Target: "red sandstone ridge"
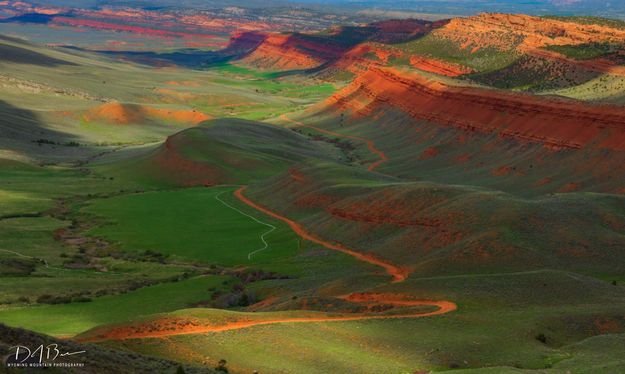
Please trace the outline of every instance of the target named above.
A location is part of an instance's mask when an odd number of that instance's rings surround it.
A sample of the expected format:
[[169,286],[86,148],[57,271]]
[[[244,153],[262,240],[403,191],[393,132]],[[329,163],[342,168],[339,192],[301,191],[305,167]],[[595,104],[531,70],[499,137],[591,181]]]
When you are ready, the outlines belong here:
[[348,109],[355,115],[369,115],[382,112],[389,107],[398,109],[417,120],[423,120],[446,126],[454,126],[470,131],[493,133],[523,141],[538,142],[555,149],[584,147],[592,143],[602,148],[618,150],[625,150],[625,112],[622,107],[603,105],[594,105],[567,100],[533,96],[479,88],[455,87],[429,80],[418,74],[401,71],[395,69],[373,67],[360,75],[348,86],[327,100],[325,104],[340,110]]
[[303,34],[299,33],[283,34],[269,34],[254,32],[237,33],[232,37],[229,49],[236,49],[231,46],[244,45],[252,46],[242,58],[242,62],[260,68],[280,70],[295,69],[309,69],[331,62],[338,68],[351,69],[354,65],[363,64],[367,66],[373,63],[380,62],[387,63],[390,56],[403,54],[387,46],[393,43],[404,42],[423,35],[445,25],[447,21],[430,22],[419,20],[390,20],[357,27],[337,27],[324,34]]
[[[261,68],[267,68],[279,70],[302,69],[306,69],[315,67],[323,63],[326,59],[331,58],[339,54],[341,52],[331,47],[320,45],[316,43],[304,40],[295,35],[281,34],[267,34],[261,44],[241,60],[244,63],[252,65]],[[234,38],[245,38],[247,34],[239,34]]]

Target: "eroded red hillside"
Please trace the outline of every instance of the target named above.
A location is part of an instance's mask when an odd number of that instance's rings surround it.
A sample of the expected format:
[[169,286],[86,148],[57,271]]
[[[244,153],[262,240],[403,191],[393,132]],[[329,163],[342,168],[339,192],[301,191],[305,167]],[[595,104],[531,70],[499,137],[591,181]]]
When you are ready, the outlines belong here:
[[[387,46],[391,44],[403,42],[419,37],[445,25],[447,21],[429,22],[425,20],[390,20],[357,27],[337,27],[325,33],[319,34],[302,34],[298,33],[280,34],[264,34],[264,39],[256,48],[252,49],[240,60],[244,63],[252,65],[258,68],[279,70],[292,69],[309,69],[331,62],[333,67],[351,70],[354,65],[363,64],[367,65],[380,63],[385,64],[389,62],[389,57],[404,55],[401,51]],[[245,44],[250,37],[257,41],[258,36],[250,33],[237,33],[232,37],[231,44]]]
[[546,49],[547,46],[573,46],[594,43],[611,43],[622,44],[625,40],[625,30],[597,24],[584,24],[549,18],[524,15],[502,14],[492,14],[488,13],[466,18],[454,18],[445,26],[432,32],[433,36],[449,40],[463,48],[468,49],[473,53],[485,48],[493,48],[503,51],[511,51],[550,59],[554,59],[574,65],[580,65],[588,69],[615,74],[625,74],[625,68],[610,61],[599,59],[594,59],[587,61],[576,60]]
[[[307,69],[315,67],[323,63],[328,59],[332,58],[339,55],[341,51],[331,46],[326,46],[310,41],[305,40],[293,34],[265,34],[262,41],[252,52],[241,59],[241,62],[261,68],[280,70],[301,69]],[[240,33],[235,35],[231,43],[248,44],[253,44],[248,33]]]
[[530,50],[548,45],[571,45],[605,41],[622,42],[625,37],[625,30],[594,24],[584,24],[564,21],[555,19],[524,15],[508,14],[497,14],[488,13],[466,18],[454,18],[445,26],[433,32],[434,35],[456,41],[467,47],[477,48],[494,47],[504,50],[512,48],[517,48],[522,51]]
[[97,107],[93,108],[83,115],[84,119],[89,122],[102,122],[119,125],[138,124],[143,124],[152,120],[171,121],[183,124],[197,124],[212,118],[204,113],[194,110],[156,108],[147,106],[124,104],[117,102],[110,102]]
[[326,104],[341,110],[348,109],[356,115],[362,116],[391,109],[399,110],[418,120],[423,120],[442,125],[458,127],[470,131],[493,133],[523,141],[538,142],[555,149],[571,148],[576,149],[592,144],[602,148],[618,150],[625,150],[625,111],[617,106],[586,104],[572,101],[518,94],[495,90],[449,86],[439,82],[429,80],[418,74],[387,68],[373,67],[357,77],[353,83],[327,100]]

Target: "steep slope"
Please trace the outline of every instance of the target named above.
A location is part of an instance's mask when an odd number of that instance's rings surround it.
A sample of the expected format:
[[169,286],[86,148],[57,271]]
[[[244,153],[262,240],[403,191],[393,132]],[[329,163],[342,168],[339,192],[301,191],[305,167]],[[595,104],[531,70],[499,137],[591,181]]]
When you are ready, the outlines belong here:
[[390,158],[378,170],[392,175],[424,178],[445,183],[468,183],[531,195],[547,192],[582,190],[609,192],[621,192],[625,183],[619,171],[623,169],[625,130],[625,115],[621,106],[588,104],[575,101],[513,93],[479,88],[448,85],[408,71],[386,68],[371,68],[361,74],[347,87],[315,108],[311,108],[302,122],[329,130],[339,129],[344,134],[358,134],[373,141]]
[[[285,70],[310,69],[318,66],[330,59],[336,58],[342,51],[333,46],[323,45],[300,38],[295,34],[291,35],[287,34],[266,34],[259,46],[254,46],[252,51],[239,60],[243,64],[257,68],[267,70]],[[234,37],[235,39],[231,43],[243,44],[245,40],[250,37],[245,34],[239,34]]]
[[[489,90],[447,86],[439,82],[429,80],[419,75],[391,69],[380,69],[372,68],[355,79],[351,85],[328,100],[328,104],[354,110],[354,115],[361,116],[368,115],[386,106],[392,106],[416,119],[453,126],[473,131],[490,133],[495,132],[504,137],[537,142],[554,149],[578,149],[594,143],[603,148],[614,150],[625,150],[625,114],[620,106],[585,105],[571,101],[510,94]],[[531,119],[526,118],[529,113],[533,114]]]
[[[431,22],[418,20],[392,20],[373,23],[362,26],[337,27],[321,33],[266,34],[261,43],[250,49],[238,59],[240,63],[257,68],[267,70],[293,70],[312,69],[341,59],[372,62],[370,55],[371,49],[378,50],[375,45],[405,42],[419,37],[445,24],[446,21]],[[230,45],[254,45],[253,40],[258,40],[258,34],[242,33],[235,35],[231,41]]]

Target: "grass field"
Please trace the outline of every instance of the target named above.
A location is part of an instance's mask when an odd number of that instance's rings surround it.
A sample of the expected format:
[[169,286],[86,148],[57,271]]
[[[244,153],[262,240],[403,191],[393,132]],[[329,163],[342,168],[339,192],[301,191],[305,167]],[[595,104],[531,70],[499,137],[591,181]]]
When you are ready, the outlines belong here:
[[276,222],[270,222],[281,227],[267,234],[265,238],[270,244],[267,248],[248,258],[249,254],[264,247],[260,237],[268,231],[268,227],[259,223],[235,210],[224,205],[218,198],[230,200],[226,195],[231,195],[234,189],[230,187],[222,188],[199,188],[168,192],[156,192],[118,197],[94,202],[86,211],[101,217],[105,217],[106,224],[91,231],[91,235],[104,237],[113,242],[122,243],[123,250],[144,251],[149,250],[190,260],[227,266],[262,263],[294,255],[298,249],[298,240],[293,234]]
[[164,283],[143,288],[123,294],[112,296],[104,296],[88,302],[76,302],[67,304],[26,308],[14,308],[0,311],[0,317],[5,324],[24,327],[51,335],[58,336],[71,336],[104,323],[127,322],[145,315],[170,311],[185,308],[197,302],[209,300],[211,296],[210,288],[219,288],[227,277],[210,276],[189,279],[176,282]]
[[549,46],[548,49],[578,60],[588,60],[601,57],[607,55],[617,52],[619,50],[619,46],[613,45],[606,43],[602,44],[596,43],[590,43],[592,44],[576,45]]
[[398,45],[398,48],[405,51],[433,57],[441,60],[459,64],[473,69],[478,72],[488,72],[504,68],[516,61],[519,57],[513,50],[512,44],[509,51],[502,51],[495,48],[482,48],[473,54],[470,48],[463,48],[451,41],[431,35],[419,39]]

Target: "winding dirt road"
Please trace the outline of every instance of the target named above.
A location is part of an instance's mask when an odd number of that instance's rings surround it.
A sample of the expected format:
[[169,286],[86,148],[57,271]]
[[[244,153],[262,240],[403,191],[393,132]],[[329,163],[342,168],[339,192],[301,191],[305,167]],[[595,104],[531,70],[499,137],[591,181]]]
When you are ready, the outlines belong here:
[[[200,320],[196,318],[174,317],[164,317],[159,319],[127,325],[98,328],[74,339],[81,342],[98,342],[110,340],[120,340],[154,338],[165,338],[171,336],[221,332],[242,329],[264,325],[295,323],[315,323],[420,318],[441,315],[457,310],[457,305],[451,301],[441,300],[416,300],[409,296],[400,294],[354,293],[337,298],[353,303],[366,305],[368,313],[363,313],[319,315],[296,317],[280,317],[264,319],[250,319],[242,315],[241,320],[224,322],[220,324],[211,324],[211,320]],[[345,253],[361,261],[383,268],[392,278],[393,283],[402,282],[407,278],[408,270],[370,255],[360,253],[337,243],[333,243],[322,239],[309,232],[298,223],[267,208],[254,202],[244,195],[245,187],[241,187],[234,191],[234,196],[247,205],[262,213],[286,223],[297,235],[306,240],[319,244],[329,249]],[[396,311],[392,314],[386,313],[375,313],[377,306],[389,306],[403,308],[432,307],[437,309],[430,311],[414,310]]]
[[[409,310],[392,314],[382,314],[362,313],[293,317],[272,318],[266,319],[248,319],[244,317],[237,321],[230,321],[219,324],[202,324],[203,321],[191,318],[179,317],[168,317],[129,325],[99,328],[74,339],[81,342],[97,342],[109,340],[119,340],[153,338],[162,338],[170,336],[219,332],[235,330],[264,325],[292,323],[311,323],[415,318],[420,318],[445,314],[457,310],[457,305],[451,301],[441,300],[416,300],[403,294],[354,293],[337,297],[346,301],[365,305],[369,311],[374,311],[376,306],[382,305],[403,308],[426,307],[435,307],[434,311]],[[332,243],[319,238],[309,232],[296,222],[264,207],[251,200],[243,194],[246,187],[240,187],[233,194],[242,202],[258,211],[288,224],[293,231],[302,238],[321,245],[329,249],[339,251],[354,257],[359,260],[381,267],[393,278],[393,282],[403,282],[407,276],[407,270],[395,265],[372,256],[360,253],[339,244]]]
[[[154,338],[161,338],[171,336],[208,333],[229,331],[264,325],[292,323],[318,323],[390,319],[419,318],[445,314],[457,310],[457,306],[454,302],[444,301],[416,300],[407,299],[399,295],[375,294],[362,293],[340,297],[348,301],[372,305],[389,305],[401,307],[415,307],[424,306],[437,308],[436,310],[427,312],[419,311],[413,311],[395,314],[373,314],[331,315],[321,316],[280,318],[261,320],[243,320],[225,323],[221,325],[195,325],[184,319],[155,320],[138,324],[111,328],[103,332],[97,333],[91,336],[79,337],[75,340],[82,342],[97,342],[109,340],[120,340]],[[175,328],[169,328],[172,324]]]
[[379,160],[369,165],[367,169],[370,171],[374,171],[378,167],[389,160],[388,156],[381,150],[376,147],[375,143],[371,140],[361,137],[357,136],[347,135],[324,129],[314,126],[303,123],[303,122],[294,120],[290,118],[283,114],[279,117],[286,121],[297,125],[301,127],[305,127],[310,128],[321,133],[337,137],[340,137],[360,141],[366,143],[369,150],[380,158]]

